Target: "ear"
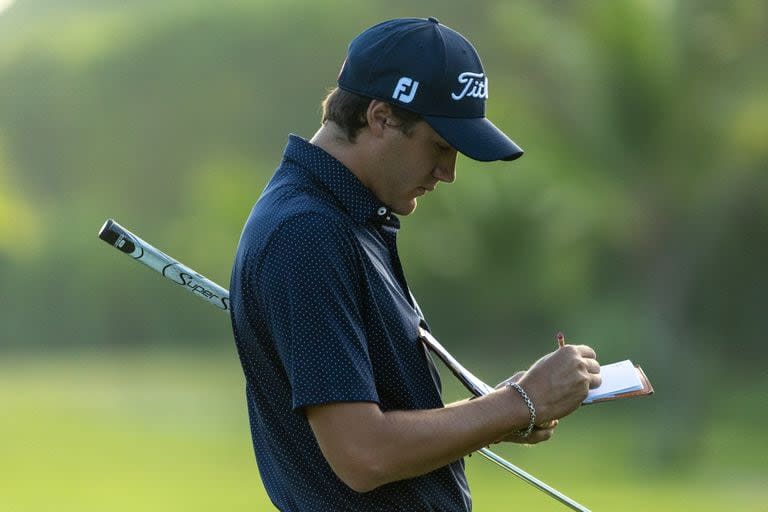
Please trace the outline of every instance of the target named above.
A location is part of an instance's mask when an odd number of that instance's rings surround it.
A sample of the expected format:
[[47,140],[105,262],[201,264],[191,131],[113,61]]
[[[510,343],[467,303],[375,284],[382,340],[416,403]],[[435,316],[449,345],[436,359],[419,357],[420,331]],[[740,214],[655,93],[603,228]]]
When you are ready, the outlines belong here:
[[379,100],[373,99],[369,104],[366,114],[367,123],[372,135],[379,137],[383,135],[387,125],[390,124],[392,117],[392,113],[391,106],[387,103]]

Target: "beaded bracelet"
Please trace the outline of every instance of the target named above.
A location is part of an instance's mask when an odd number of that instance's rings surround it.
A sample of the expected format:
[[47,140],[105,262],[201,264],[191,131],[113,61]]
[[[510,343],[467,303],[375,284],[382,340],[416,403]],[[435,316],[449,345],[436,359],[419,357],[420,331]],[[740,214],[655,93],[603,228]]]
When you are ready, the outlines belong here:
[[520,385],[514,382],[507,382],[506,384],[517,391],[521,396],[525,403],[530,413],[530,418],[528,426],[526,430],[519,430],[516,434],[526,439],[535,428],[536,416],[534,405],[527,394]]

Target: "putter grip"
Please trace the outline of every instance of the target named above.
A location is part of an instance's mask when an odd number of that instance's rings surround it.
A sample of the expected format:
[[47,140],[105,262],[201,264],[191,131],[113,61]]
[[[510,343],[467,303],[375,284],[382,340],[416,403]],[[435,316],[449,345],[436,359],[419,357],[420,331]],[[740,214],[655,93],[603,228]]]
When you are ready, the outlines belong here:
[[99,238],[137,261],[159,273],[167,279],[193,293],[200,298],[225,311],[230,310],[229,293],[225,288],[220,286],[169,256],[123,227],[112,219],[108,219],[102,226],[98,234]]

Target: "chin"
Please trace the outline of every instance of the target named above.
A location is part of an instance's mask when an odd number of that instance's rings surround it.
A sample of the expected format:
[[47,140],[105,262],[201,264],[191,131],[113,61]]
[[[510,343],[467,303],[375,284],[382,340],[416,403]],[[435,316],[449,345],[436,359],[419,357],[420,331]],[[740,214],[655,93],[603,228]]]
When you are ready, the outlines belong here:
[[405,216],[409,215],[414,212],[417,206],[417,202],[415,199],[410,202],[404,205],[400,205],[395,207],[392,207],[392,211],[396,214],[401,216]]

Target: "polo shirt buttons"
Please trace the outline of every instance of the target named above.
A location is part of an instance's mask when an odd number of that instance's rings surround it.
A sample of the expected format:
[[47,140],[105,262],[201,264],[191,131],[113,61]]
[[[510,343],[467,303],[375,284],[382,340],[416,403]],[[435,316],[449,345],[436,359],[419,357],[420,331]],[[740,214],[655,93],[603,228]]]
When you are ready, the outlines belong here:
[[386,207],[382,206],[380,207],[379,207],[377,211],[377,215],[382,216],[384,216],[388,214],[388,210]]

